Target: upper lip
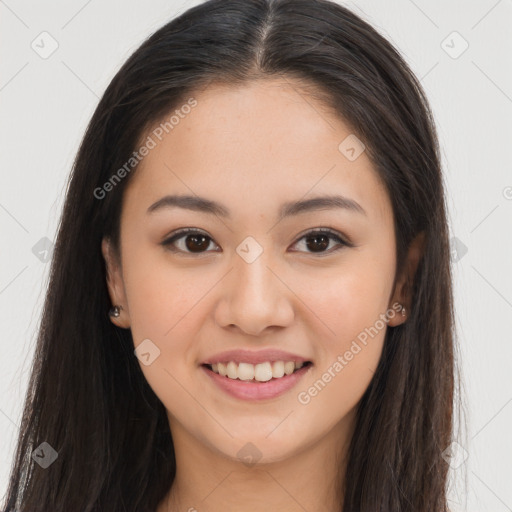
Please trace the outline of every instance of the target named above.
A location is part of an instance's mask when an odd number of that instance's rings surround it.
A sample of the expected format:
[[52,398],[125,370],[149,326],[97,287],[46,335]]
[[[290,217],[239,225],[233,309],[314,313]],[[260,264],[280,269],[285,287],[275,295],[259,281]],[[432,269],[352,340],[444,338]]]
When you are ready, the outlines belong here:
[[221,362],[226,362],[233,361],[237,363],[244,362],[244,363],[257,364],[266,362],[283,361],[292,361],[305,363],[310,360],[299,355],[276,349],[268,349],[255,351],[240,349],[229,350],[214,355],[204,360],[201,364],[213,364]]

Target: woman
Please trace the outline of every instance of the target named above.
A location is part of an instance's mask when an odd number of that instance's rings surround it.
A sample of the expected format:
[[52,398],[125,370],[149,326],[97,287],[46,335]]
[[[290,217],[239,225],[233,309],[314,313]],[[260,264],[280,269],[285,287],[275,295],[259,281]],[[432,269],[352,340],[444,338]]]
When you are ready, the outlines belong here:
[[325,0],[212,0],[192,8],[157,31],[128,59],[106,90],[90,122],[74,164],[52,262],[50,281],[5,508],[21,511],[246,511],[439,512],[447,510],[447,450],[451,441],[454,380],[452,291],[445,201],[434,121],[422,88],[397,51],[368,24],[343,7]]

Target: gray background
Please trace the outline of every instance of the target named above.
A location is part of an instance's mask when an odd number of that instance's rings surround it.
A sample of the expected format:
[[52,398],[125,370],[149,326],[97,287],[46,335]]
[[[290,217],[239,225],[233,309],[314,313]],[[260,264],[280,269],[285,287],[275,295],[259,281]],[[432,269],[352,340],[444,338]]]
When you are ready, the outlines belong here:
[[[451,511],[512,511],[512,381],[511,377],[512,353],[512,168],[509,153],[512,143],[511,0],[453,1],[400,0],[388,1],[339,2],[350,7],[396,45],[424,85],[435,114],[442,149],[452,242],[457,325],[467,425],[454,448],[451,472]],[[65,183],[81,138],[101,94],[123,62],[150,33],[197,2],[155,0],[144,2],[110,0],[27,2],[0,0],[1,73],[0,78],[1,139],[0,210],[1,233],[0,270],[0,493],[4,494],[32,360],[36,330],[47,284],[49,260],[65,192]],[[48,56],[53,44],[59,46]]]

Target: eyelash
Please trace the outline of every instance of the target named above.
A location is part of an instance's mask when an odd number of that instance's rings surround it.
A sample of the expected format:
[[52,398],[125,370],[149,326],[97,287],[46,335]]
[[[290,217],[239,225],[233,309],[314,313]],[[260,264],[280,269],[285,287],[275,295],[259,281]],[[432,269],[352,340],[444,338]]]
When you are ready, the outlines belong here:
[[[320,256],[334,253],[345,247],[353,247],[353,244],[342,238],[339,232],[329,228],[321,228],[317,229],[313,229],[302,236],[292,245],[294,245],[303,239],[318,235],[326,235],[331,239],[336,240],[340,245],[333,249],[316,253],[306,251],[307,254],[315,254]],[[173,243],[187,235],[202,235],[213,242],[213,239],[203,231],[192,228],[184,228],[174,233],[168,238],[162,242],[162,245],[172,252],[176,253],[180,253],[197,256],[204,254],[211,251],[206,251],[194,253],[171,247]],[[293,251],[297,253],[302,251]]]

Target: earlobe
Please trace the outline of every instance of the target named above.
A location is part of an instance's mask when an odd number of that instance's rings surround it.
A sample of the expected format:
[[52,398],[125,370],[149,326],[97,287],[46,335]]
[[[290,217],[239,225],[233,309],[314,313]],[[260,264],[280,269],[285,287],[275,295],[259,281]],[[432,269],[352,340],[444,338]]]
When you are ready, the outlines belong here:
[[397,310],[396,302],[400,305],[399,313],[388,321],[388,326],[396,326],[405,322],[411,310],[412,300],[412,290],[418,265],[423,255],[426,243],[425,232],[421,231],[410,243],[404,269],[402,271],[396,284],[394,293],[391,302],[390,307],[395,306],[393,310]]
[[114,252],[109,239],[104,237],[101,246],[102,254],[105,262],[106,282],[110,298],[112,305],[108,313],[112,322],[119,327],[126,328],[130,327],[129,317],[123,279],[119,262]]

